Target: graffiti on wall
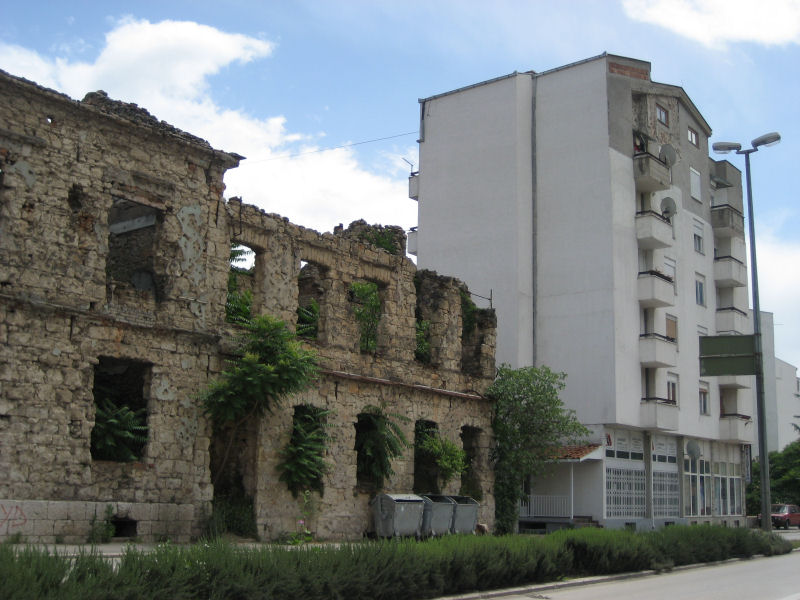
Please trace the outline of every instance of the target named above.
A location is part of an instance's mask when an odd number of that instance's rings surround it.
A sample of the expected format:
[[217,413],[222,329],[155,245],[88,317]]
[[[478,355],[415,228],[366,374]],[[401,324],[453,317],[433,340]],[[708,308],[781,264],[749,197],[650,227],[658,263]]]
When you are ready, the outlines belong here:
[[27,522],[27,518],[20,505],[16,505],[7,506],[0,503],[0,532],[7,534],[12,533],[12,529],[17,529],[24,526]]

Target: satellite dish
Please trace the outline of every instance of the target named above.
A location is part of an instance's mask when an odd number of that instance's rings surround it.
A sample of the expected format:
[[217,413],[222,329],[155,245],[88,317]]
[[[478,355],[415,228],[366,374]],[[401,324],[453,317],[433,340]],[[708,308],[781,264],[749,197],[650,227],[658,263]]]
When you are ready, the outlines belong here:
[[669,144],[662,144],[659,154],[659,159],[669,167],[671,168],[677,161],[677,154],[673,146]]
[[700,450],[699,446],[696,441],[690,440],[686,445],[686,452],[691,458],[697,460],[700,456]]
[[677,206],[675,200],[671,197],[667,196],[662,199],[661,204],[661,212],[663,216],[667,219],[671,219],[677,212]]

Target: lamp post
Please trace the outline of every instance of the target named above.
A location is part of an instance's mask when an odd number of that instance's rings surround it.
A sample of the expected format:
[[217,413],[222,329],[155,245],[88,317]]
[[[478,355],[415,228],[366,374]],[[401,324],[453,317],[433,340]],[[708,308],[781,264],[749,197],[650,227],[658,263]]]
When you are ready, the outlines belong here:
[[742,149],[741,144],[729,142],[718,142],[711,145],[715,153],[726,154],[732,151],[745,156],[745,168],[747,192],[752,291],[752,297],[754,317],[754,332],[756,379],[756,406],[758,422],[758,441],[761,495],[761,528],[766,531],[771,530],[771,509],[769,463],[766,440],[766,417],[764,393],[764,377],[761,332],[761,323],[756,254],[756,247],[750,166],[750,155],[755,152],[762,146],[772,146],[782,140],[778,132],[770,132],[752,140],[750,149]]

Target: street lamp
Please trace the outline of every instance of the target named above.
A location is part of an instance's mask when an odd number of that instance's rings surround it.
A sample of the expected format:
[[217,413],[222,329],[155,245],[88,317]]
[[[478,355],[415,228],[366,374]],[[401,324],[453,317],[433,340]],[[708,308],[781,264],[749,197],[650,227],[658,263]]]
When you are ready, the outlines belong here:
[[759,294],[756,257],[756,247],[750,166],[750,155],[755,152],[762,146],[766,147],[777,144],[781,139],[779,132],[772,132],[760,136],[752,140],[750,149],[742,150],[741,144],[732,142],[718,142],[711,145],[715,153],[726,154],[732,151],[745,156],[746,177],[751,265],[752,296],[754,317],[754,334],[756,377],[756,404],[758,423],[758,441],[761,494],[761,528],[768,532],[771,528],[771,509],[769,463],[766,441],[766,416],[764,394],[764,381]]

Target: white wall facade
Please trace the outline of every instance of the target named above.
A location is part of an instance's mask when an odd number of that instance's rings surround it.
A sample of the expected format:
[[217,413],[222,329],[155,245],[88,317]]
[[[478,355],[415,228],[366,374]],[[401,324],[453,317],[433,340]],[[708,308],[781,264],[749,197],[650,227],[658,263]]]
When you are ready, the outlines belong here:
[[787,445],[800,439],[800,433],[792,424],[800,426],[800,381],[797,376],[797,367],[782,360],[776,358],[776,389],[777,409],[776,413],[778,450],[782,450]]
[[[492,82],[422,101],[421,112],[419,193],[418,268],[438,270],[470,282],[470,290],[485,297],[492,293],[494,306],[504,317],[498,324],[498,336],[504,340],[502,349],[498,348],[497,362],[521,366],[532,363],[532,247],[531,110],[532,80],[528,74],[516,74]],[[485,305],[478,297],[476,304]]]
[[[721,249],[746,268],[742,230],[724,233],[713,227],[713,201],[733,203],[734,220],[741,212],[741,175],[729,164],[725,169],[732,183],[713,182],[717,164],[708,158],[709,127],[681,88],[649,82],[649,63],[605,55],[540,74],[515,74],[421,101],[418,266],[454,273],[478,293],[491,289],[498,316],[498,359],[514,366],[543,365],[568,374],[562,399],[594,433],[592,441],[610,444],[603,459],[575,465],[575,514],[591,516],[610,527],[648,527],[669,522],[726,520],[731,513],[704,512],[717,484],[734,477],[730,490],[741,490],[742,444],[750,443],[755,426],[746,419],[754,414],[752,377],[700,377],[698,336],[718,334],[721,306],[744,313],[730,333],[751,333],[746,282],[720,279],[714,250]],[[647,129],[656,148],[669,142],[677,152],[666,182],[653,193],[639,187],[634,145],[636,127]],[[658,209],[664,197],[673,197],[678,211],[670,220],[672,241],[642,250],[637,235],[637,213]],[[646,369],[641,353],[641,334],[667,335],[667,320],[677,323],[674,341],[666,342],[675,358]],[[639,277],[653,271],[672,274],[672,299],[651,306],[640,299]],[[647,505],[619,506],[619,492],[639,487],[643,475]],[[538,491],[562,492],[563,483],[542,481]],[[669,109],[669,123],[656,123],[656,104]],[[636,459],[614,441],[637,446]],[[673,506],[669,511],[654,508],[657,487],[661,506]],[[701,302],[696,293],[697,281],[705,282]],[[668,393],[668,381],[675,381],[677,394]],[[683,512],[673,514],[676,501]]]

